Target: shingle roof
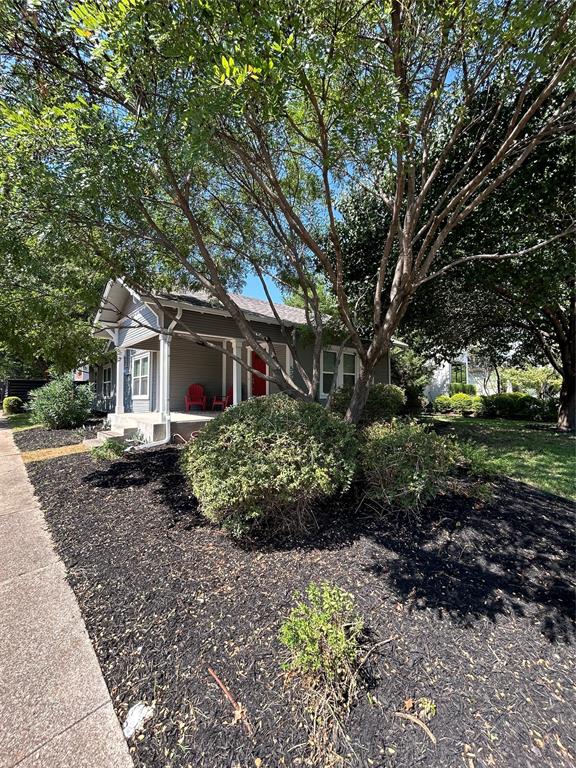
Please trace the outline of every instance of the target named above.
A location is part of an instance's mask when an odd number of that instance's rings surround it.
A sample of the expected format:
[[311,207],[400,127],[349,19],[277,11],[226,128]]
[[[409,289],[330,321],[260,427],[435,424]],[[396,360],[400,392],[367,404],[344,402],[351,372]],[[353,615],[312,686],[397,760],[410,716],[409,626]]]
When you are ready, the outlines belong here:
[[[163,295],[174,300],[186,302],[196,306],[224,310],[222,304],[204,291],[188,291],[177,289],[172,293]],[[258,315],[267,319],[275,319],[274,313],[268,301],[249,297],[238,294],[230,293],[229,295],[243,312],[253,315]],[[306,325],[306,315],[303,309],[289,306],[284,304],[275,303],[275,308],[278,315],[284,322],[299,325]]]

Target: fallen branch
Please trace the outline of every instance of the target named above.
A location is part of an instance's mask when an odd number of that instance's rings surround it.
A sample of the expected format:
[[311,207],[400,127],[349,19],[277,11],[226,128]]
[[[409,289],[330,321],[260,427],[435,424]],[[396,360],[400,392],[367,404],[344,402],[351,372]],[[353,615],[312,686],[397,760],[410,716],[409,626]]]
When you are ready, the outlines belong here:
[[431,740],[435,746],[437,741],[435,736],[426,724],[417,717],[411,714],[402,712],[394,712],[395,716],[411,721],[420,726],[425,732]]
[[245,728],[249,736],[253,736],[253,731],[249,722],[246,716],[246,712],[242,704],[236,701],[228,689],[211,667],[208,667],[208,671],[222,691],[234,709],[234,722],[241,722]]

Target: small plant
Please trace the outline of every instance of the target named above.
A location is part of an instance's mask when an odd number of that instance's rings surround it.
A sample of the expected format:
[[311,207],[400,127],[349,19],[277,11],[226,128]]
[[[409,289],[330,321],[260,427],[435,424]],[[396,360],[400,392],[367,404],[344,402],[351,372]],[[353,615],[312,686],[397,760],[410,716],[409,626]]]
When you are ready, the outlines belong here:
[[111,461],[122,456],[125,450],[125,447],[123,443],[117,440],[111,439],[106,439],[106,441],[100,446],[91,449],[90,454],[94,460],[102,460]]
[[298,602],[283,623],[279,632],[279,640],[287,648],[288,660],[283,666],[292,675],[304,683],[303,696],[305,711],[310,715],[309,754],[306,763],[310,765],[344,765],[343,757],[337,753],[336,745],[347,739],[343,721],[357,697],[358,682],[362,666],[366,659],[360,660],[361,642],[364,629],[364,621],[356,609],[353,596],[335,585],[310,583],[304,595],[294,595]]
[[5,414],[9,415],[18,414],[22,412],[24,408],[24,404],[20,397],[14,396],[8,396],[3,399],[2,404],[2,408]]
[[[371,423],[375,421],[390,418],[400,413],[406,402],[406,397],[402,389],[398,386],[377,383],[371,386],[368,394],[368,398],[361,419],[362,423]],[[330,404],[330,410],[343,416],[346,412],[352,396],[353,388],[349,386],[338,389],[333,393]]]
[[280,641],[288,649],[290,656],[285,668],[305,678],[315,686],[323,684],[347,684],[355,671],[360,651],[360,640],[364,626],[363,618],[357,613],[353,596],[340,588],[324,582],[320,584],[309,583],[305,596],[295,595],[299,601],[282,625],[279,634]]
[[437,715],[437,708],[436,704],[432,699],[425,697],[421,697],[415,701],[415,711],[417,716],[423,721],[428,721]]
[[68,429],[82,426],[91,414],[94,397],[94,390],[91,384],[76,385],[70,375],[63,375],[55,378],[30,394],[30,410],[36,422],[50,429]]
[[424,426],[416,424],[391,424],[377,423],[366,428],[360,451],[361,468],[365,478],[367,498],[386,507],[407,511],[418,511],[444,488],[448,476],[456,467],[458,459],[453,442],[427,430]]

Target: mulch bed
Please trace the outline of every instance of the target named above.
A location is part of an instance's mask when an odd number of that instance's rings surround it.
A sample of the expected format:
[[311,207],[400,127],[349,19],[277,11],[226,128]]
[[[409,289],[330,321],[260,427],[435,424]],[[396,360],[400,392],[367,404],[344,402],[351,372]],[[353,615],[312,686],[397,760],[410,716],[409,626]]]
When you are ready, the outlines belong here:
[[[509,480],[499,483],[488,506],[465,497],[442,497],[416,522],[400,526],[362,515],[350,501],[322,513],[319,533],[307,540],[240,546],[202,521],[178,469],[176,448],[166,448],[99,465],[83,454],[30,465],[28,471],[41,500],[59,553],[63,557],[121,722],[130,706],[140,700],[155,704],[155,716],[131,745],[135,766],[151,768],[244,768],[306,765],[309,720],[299,688],[285,680],[277,628],[293,604],[293,594],[312,580],[333,582],[352,592],[367,623],[371,645],[388,639],[372,653],[369,682],[346,721],[350,741],[337,747],[353,767],[410,767],[574,766],[576,753],[573,600],[569,580],[572,573],[573,509],[571,503]],[[407,699],[432,698],[438,713],[428,724],[437,740],[436,746],[418,725],[395,716]],[[233,709],[207,671],[211,666],[246,710],[254,735],[233,720]]]
[[13,432],[14,439],[17,446],[21,451],[28,451],[79,444],[85,439],[95,437],[98,430],[102,428],[102,421],[91,423],[82,428],[76,429],[65,429],[51,430],[40,427],[35,427],[28,429]]

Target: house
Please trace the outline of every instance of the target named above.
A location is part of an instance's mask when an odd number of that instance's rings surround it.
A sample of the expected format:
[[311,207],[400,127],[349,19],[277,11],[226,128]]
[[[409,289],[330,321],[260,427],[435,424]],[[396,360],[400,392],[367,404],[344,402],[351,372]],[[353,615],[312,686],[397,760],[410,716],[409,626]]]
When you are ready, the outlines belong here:
[[[258,350],[249,347],[228,311],[216,300],[204,293],[181,290],[171,293],[140,296],[122,280],[108,282],[95,321],[97,334],[107,339],[116,352],[116,363],[91,368],[91,375],[96,391],[96,408],[107,413],[113,433],[128,435],[137,431],[146,442],[161,441],[175,432],[186,437],[216,415],[210,408],[213,397],[222,397],[231,389],[233,405],[248,398],[279,391],[277,385],[258,375],[257,370],[268,376],[267,367]],[[278,320],[267,301],[230,294],[265,349],[271,346],[280,362],[298,383],[299,377],[285,337],[287,332],[293,340],[300,364],[311,375],[313,354],[311,342],[306,333],[300,333],[306,326],[305,310],[281,304],[275,305]],[[327,345],[321,354],[320,400],[325,400],[335,376],[338,385],[353,384],[359,372],[359,360],[354,349],[344,349],[337,367],[337,347]],[[186,412],[185,396],[190,384],[201,384],[207,396],[208,409]],[[374,379],[383,383],[390,382],[390,365],[387,357],[379,361]],[[254,369],[249,370],[223,352],[225,348]],[[191,336],[193,331],[211,346],[204,346]]]
[[497,383],[494,369],[484,361],[467,351],[465,351],[451,360],[442,362],[434,371],[430,382],[423,392],[425,396],[430,402],[440,395],[450,395],[450,384],[471,384],[475,386],[477,395],[491,395],[497,392]]

